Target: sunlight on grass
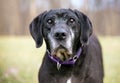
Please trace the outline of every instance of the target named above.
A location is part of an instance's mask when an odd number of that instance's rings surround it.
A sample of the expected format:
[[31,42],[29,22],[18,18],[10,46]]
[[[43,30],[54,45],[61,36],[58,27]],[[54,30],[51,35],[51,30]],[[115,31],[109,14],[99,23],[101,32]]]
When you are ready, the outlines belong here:
[[104,62],[105,76],[104,83],[120,83],[120,71],[119,73],[120,69],[120,42],[119,44],[120,40],[120,37],[101,37],[100,39],[103,49],[103,56]]
[[[38,83],[38,72],[45,50],[45,44],[40,48],[37,49],[35,46],[35,44],[34,40],[30,37],[0,37],[0,83]],[[103,53],[105,73],[104,83],[120,83],[120,63],[120,46],[119,41],[120,43],[120,37],[101,37],[99,38],[103,48]]]
[[41,46],[43,47],[38,49],[36,49],[35,44],[32,38],[26,37],[4,37],[0,38],[0,83],[37,83],[38,70],[40,66],[43,55],[44,55],[45,49],[42,49],[45,48],[45,45]]

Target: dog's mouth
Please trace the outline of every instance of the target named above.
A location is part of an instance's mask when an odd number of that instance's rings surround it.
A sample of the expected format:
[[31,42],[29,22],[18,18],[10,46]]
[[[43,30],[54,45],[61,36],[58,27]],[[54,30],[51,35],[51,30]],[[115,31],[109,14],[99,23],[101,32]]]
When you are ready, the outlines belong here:
[[52,54],[53,57],[57,58],[62,61],[65,61],[71,58],[72,56],[72,55],[65,47],[61,46],[60,46],[56,48]]

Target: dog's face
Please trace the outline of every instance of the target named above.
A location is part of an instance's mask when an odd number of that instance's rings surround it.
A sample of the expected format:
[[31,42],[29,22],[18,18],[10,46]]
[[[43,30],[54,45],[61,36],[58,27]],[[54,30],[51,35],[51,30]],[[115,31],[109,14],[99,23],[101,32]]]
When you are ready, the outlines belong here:
[[90,21],[87,16],[80,12],[76,10],[66,9],[57,9],[55,10],[51,10],[47,12],[47,11],[36,17],[30,25],[30,30],[31,34],[34,39],[36,43],[36,46],[39,47],[42,45],[43,39],[44,38],[46,43],[47,49],[51,54],[53,56],[60,59],[62,61],[64,61],[68,59],[73,57],[75,54],[78,48],[83,44],[87,44],[88,42],[88,40],[92,32],[92,26]]

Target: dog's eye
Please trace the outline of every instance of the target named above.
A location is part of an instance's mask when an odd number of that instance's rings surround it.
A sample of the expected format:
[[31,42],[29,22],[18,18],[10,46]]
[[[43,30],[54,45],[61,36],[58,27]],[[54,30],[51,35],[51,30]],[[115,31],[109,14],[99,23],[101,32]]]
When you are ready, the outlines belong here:
[[74,23],[75,21],[75,19],[74,18],[70,18],[69,21],[70,23]]
[[55,22],[51,19],[48,19],[47,22],[49,24],[53,24]]

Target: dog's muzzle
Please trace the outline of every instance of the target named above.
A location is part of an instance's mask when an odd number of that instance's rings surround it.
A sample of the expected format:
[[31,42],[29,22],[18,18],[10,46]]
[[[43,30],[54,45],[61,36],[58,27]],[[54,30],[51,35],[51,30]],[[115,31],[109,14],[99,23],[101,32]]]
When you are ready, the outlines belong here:
[[63,28],[56,28],[54,31],[53,37],[54,39],[57,43],[58,47],[55,48],[53,54],[52,55],[58,58],[63,61],[64,61],[70,58],[71,57],[71,53],[70,55],[68,48],[65,48],[68,46],[65,46],[67,41],[70,41],[66,39],[69,38],[68,35],[69,37],[69,33],[67,33],[67,30]]
[[58,28],[54,30],[54,37],[57,41],[61,42],[59,41],[65,41],[67,37],[67,35],[68,35],[66,30],[64,29],[62,29]]
[[50,45],[50,49],[51,55],[55,57],[60,59],[62,61],[68,60],[71,56],[72,58],[72,45],[73,39],[74,41],[73,35],[70,34],[74,33],[72,31],[68,26],[62,24],[58,25],[60,24],[57,25],[53,28],[52,29],[48,37],[50,42],[49,41]]

